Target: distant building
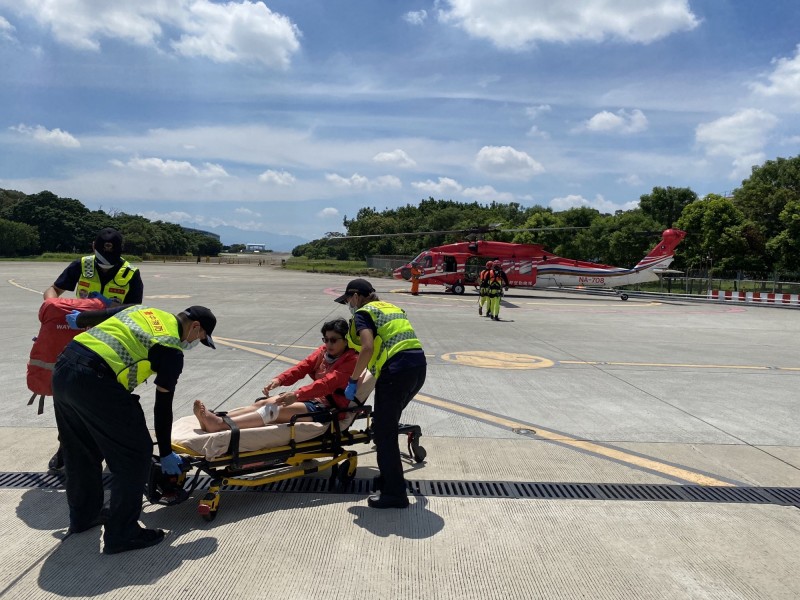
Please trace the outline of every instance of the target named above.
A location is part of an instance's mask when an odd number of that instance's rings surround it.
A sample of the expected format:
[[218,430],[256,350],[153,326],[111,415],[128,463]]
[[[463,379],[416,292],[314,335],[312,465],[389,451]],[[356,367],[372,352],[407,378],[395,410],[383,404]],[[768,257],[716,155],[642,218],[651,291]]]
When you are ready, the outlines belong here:
[[245,245],[245,252],[256,253],[265,252],[269,251],[266,244],[249,243]]

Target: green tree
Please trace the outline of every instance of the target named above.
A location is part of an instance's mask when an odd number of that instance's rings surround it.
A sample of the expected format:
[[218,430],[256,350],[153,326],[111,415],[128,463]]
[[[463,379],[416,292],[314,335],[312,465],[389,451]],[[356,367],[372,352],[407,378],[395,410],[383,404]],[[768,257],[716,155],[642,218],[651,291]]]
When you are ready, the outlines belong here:
[[783,230],[785,226],[781,218],[781,214],[789,202],[800,200],[800,156],[788,159],[782,158],[766,161],[763,165],[753,167],[750,177],[742,182],[742,186],[734,191],[733,196],[734,202],[747,218],[760,226],[768,239],[778,236]]
[[769,240],[767,247],[768,252],[775,258],[775,266],[781,270],[790,271],[800,271],[800,200],[790,200],[784,207],[779,216],[783,229],[778,235]]
[[39,235],[36,228],[30,225],[0,218],[0,256],[12,257],[21,256],[27,256],[35,254],[39,251]]
[[654,187],[651,193],[640,196],[639,207],[645,215],[649,216],[657,222],[662,229],[672,228],[681,215],[684,208],[699,199],[697,194],[689,188],[677,188],[669,186],[665,187]]
[[36,194],[30,195],[18,201],[9,207],[6,213],[6,218],[20,223],[24,223],[37,228],[42,251],[86,252],[90,250],[98,230],[90,212],[80,201],[68,198],[60,198],[47,190]]

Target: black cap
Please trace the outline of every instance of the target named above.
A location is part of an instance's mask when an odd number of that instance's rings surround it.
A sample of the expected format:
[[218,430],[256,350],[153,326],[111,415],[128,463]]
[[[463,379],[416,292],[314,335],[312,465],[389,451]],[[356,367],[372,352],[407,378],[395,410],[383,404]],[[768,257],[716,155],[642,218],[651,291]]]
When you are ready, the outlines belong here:
[[213,349],[216,348],[211,335],[216,325],[217,319],[208,308],[201,306],[192,306],[183,311],[191,321],[198,321],[206,334],[206,338],[199,341],[203,344]]
[[342,304],[346,303],[348,298],[355,293],[357,293],[363,296],[368,296],[376,291],[366,279],[356,279],[349,282],[343,295],[335,299],[335,302]]
[[115,264],[121,259],[121,255],[123,242],[123,235],[114,228],[108,227],[99,231],[94,244],[95,251],[99,253],[111,264]]

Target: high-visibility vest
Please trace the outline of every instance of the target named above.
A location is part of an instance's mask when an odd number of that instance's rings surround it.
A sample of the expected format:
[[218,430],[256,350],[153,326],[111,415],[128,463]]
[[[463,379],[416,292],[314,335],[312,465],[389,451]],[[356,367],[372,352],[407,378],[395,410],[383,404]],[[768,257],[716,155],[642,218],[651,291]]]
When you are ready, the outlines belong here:
[[[415,349],[422,349],[422,345],[417,338],[404,310],[387,302],[375,301],[362,306],[357,312],[365,312],[371,315],[377,329],[377,335],[374,341],[374,351],[367,368],[375,378],[379,377],[381,369],[390,358],[403,351]],[[355,319],[352,319],[348,333],[348,344],[358,352],[361,348],[361,340],[355,329]]]
[[129,290],[130,282],[137,269],[125,260],[113,278],[104,287],[101,283],[94,255],[90,255],[81,258],[81,276],[77,284],[76,295],[81,298],[86,298],[92,292],[98,292],[110,299],[116,299],[123,303]]
[[157,344],[181,350],[180,327],[177,319],[173,314],[154,308],[139,306],[133,306],[116,314],[100,324],[77,336],[74,340],[101,356],[113,371],[119,383],[131,391],[148,378],[153,372],[148,357],[149,350]]
[[81,332],[81,330],[71,329],[66,322],[65,316],[75,310],[85,311],[90,310],[99,310],[106,307],[101,299],[59,298],[51,298],[44,301],[39,310],[38,317],[41,324],[38,334],[34,339],[27,366],[27,387],[36,395],[48,396],[52,395],[52,374],[57,357],[71,340]]

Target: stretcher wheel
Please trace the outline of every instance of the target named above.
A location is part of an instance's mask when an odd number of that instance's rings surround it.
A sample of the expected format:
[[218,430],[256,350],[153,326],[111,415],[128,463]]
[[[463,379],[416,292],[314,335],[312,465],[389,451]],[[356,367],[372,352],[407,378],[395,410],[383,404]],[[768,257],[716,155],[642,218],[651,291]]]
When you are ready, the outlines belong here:
[[208,491],[200,501],[198,507],[198,512],[205,521],[210,522],[215,519],[219,508],[220,496],[219,492],[213,491]]
[[421,446],[417,446],[412,448],[413,457],[416,463],[420,463],[423,462],[427,455],[426,449]]
[[345,492],[349,487],[355,478],[355,473],[349,475],[349,469],[345,465],[341,465],[339,469],[337,477],[337,481],[336,485],[339,492]]

